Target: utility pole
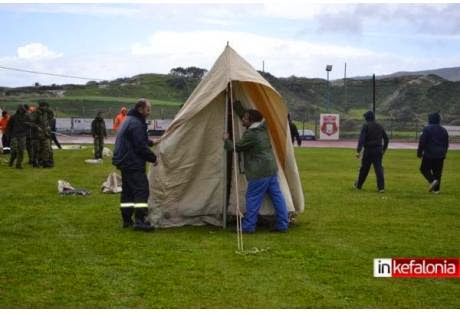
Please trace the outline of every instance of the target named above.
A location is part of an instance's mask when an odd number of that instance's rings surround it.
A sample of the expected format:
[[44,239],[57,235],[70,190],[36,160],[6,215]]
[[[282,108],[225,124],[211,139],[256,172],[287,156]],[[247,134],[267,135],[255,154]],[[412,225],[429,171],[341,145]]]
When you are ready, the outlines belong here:
[[347,86],[346,82],[347,70],[347,64],[345,61],[344,74],[344,93],[345,97],[344,102],[344,108],[347,108]]
[[373,110],[374,116],[375,118],[375,112],[376,114],[375,110],[376,100],[376,87],[375,74],[373,74]]

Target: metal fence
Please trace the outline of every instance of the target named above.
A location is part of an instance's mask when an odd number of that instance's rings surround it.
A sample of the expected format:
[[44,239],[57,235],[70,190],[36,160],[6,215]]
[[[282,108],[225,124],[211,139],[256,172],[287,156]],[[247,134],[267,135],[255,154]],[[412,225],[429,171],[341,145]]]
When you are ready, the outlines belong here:
[[[405,121],[394,119],[376,119],[384,128],[390,139],[397,140],[417,141],[418,140],[423,129],[427,124],[419,121],[420,120],[403,120]],[[359,134],[364,121],[363,119],[352,119],[340,117],[340,139],[351,139],[356,140],[359,138]],[[299,117],[290,115],[296,124],[299,130],[305,129],[312,130],[316,136],[317,140],[319,138],[320,120],[319,116],[306,119]],[[453,142],[460,142],[460,126],[443,125],[448,130],[450,139]]]

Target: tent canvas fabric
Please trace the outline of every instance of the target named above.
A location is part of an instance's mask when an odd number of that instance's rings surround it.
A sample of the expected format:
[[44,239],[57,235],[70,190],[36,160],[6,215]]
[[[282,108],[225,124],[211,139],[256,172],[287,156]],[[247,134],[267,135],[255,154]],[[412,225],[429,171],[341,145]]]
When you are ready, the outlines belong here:
[[[288,110],[280,94],[246,61],[228,45],[210,70],[195,89],[171,123],[155,149],[159,162],[156,167],[151,167],[148,174],[150,189],[148,221],[156,227],[165,227],[210,224],[222,227],[224,208],[227,204],[227,215],[234,215],[236,211],[235,182],[232,170],[229,174],[231,181],[227,176],[227,160],[222,137],[225,131],[226,105],[228,99],[239,100],[247,107],[257,109],[262,113],[267,124],[273,148],[278,165],[278,175],[281,189],[290,212],[304,212],[304,196],[291,142],[287,118]],[[246,188],[247,184],[244,174],[237,174],[240,210],[244,213]],[[260,215],[273,215],[274,211],[271,201],[267,196],[260,211]],[[238,116],[235,114],[234,138],[239,139],[245,130]],[[228,182],[231,182],[230,195],[227,202]],[[228,86],[232,87],[232,99],[228,91]]]

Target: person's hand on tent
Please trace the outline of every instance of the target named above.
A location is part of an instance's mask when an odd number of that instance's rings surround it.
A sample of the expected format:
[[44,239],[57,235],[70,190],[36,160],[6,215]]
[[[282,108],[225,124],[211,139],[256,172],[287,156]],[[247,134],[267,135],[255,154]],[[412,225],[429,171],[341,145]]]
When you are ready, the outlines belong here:
[[150,147],[154,147],[153,146],[158,144],[160,141],[160,139],[156,139],[150,140],[149,138],[148,142],[148,146]]
[[223,140],[225,140],[229,139],[229,134],[228,133],[224,133],[223,136]]

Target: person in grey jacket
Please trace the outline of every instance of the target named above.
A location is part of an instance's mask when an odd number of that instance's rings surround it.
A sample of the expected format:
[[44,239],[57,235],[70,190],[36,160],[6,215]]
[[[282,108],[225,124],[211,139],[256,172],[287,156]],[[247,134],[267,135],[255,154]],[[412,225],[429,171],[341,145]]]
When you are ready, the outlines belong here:
[[440,116],[438,112],[429,114],[428,119],[429,125],[425,126],[420,137],[417,152],[417,156],[422,159],[420,170],[422,174],[429,183],[429,192],[439,193],[440,191],[441,180],[443,165],[449,146],[449,138],[447,130],[440,125]]

